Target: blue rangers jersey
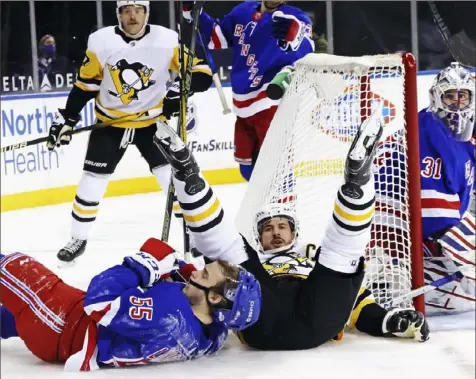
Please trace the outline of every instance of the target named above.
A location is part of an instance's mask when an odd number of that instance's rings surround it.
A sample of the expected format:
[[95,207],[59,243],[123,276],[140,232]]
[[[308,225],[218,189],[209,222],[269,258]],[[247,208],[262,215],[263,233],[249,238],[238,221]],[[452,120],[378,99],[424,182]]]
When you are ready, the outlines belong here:
[[147,289],[140,288],[138,275],[131,269],[122,264],[111,268],[94,277],[89,286],[84,302],[84,310],[94,322],[89,326],[82,350],[69,358],[64,369],[69,371],[78,370],[86,371],[108,366],[121,366],[174,361],[189,360],[214,353],[221,349],[227,336],[227,330],[220,322],[204,325],[195,317],[188,299],[182,292],[184,284],[162,281]]
[[450,134],[448,127],[432,112],[426,109],[419,112],[421,188],[422,213],[423,221],[423,240],[444,232],[458,223],[469,206],[471,194],[474,184],[474,175],[476,161],[475,152],[475,142],[474,138],[467,142],[456,141]]
[[210,49],[220,49],[233,48],[233,56],[231,77],[234,111],[237,116],[245,118],[278,104],[280,100],[272,100],[268,98],[265,91],[268,85],[274,77],[284,66],[293,64],[297,60],[314,51],[314,44],[312,38],[312,28],[310,20],[304,12],[294,7],[284,4],[278,9],[286,15],[292,15],[301,21],[303,26],[300,44],[296,51],[283,51],[278,45],[278,40],[271,35],[272,18],[273,12],[260,13],[261,2],[244,2],[237,6],[220,20],[210,17],[206,12],[202,12],[200,19],[201,30],[205,41]]
[[[449,130],[443,122],[431,111],[425,109],[419,112],[419,136],[420,158],[421,192],[422,226],[423,240],[433,237],[437,238],[447,230],[458,223],[469,206],[474,180],[474,168],[476,163],[474,138],[467,142],[456,141],[450,134]],[[400,212],[405,200],[405,186],[401,185],[401,181],[387,179],[402,177],[406,171],[405,166],[405,151],[396,147],[392,136],[381,144],[379,151],[380,158],[376,192],[376,223],[398,227],[407,231],[407,220],[404,212]],[[404,144],[397,144],[400,148]]]

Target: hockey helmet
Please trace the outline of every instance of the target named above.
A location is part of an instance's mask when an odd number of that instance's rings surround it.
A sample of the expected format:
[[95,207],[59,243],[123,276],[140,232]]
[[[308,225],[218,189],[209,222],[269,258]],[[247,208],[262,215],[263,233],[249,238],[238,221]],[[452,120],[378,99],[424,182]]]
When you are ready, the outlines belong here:
[[[470,71],[463,67],[457,62],[455,62],[437,74],[432,85],[429,92],[430,96],[430,105],[429,110],[435,113],[445,124],[449,129],[453,137],[459,141],[468,141],[471,137],[473,131],[475,119],[475,81]],[[465,96],[469,93],[469,98],[465,99],[461,96]],[[456,95],[456,99],[450,97]]]
[[138,33],[139,34],[142,32],[148,23],[148,21],[150,13],[150,1],[117,1],[116,9],[116,13],[120,30],[124,32],[125,33],[124,29],[123,29],[120,17],[121,13],[121,9],[126,6],[140,6],[144,8],[146,15],[143,27],[142,28]]
[[[296,244],[299,233],[299,222],[293,205],[286,203],[270,203],[261,207],[259,211],[256,213],[253,224],[253,236],[257,245],[258,245],[260,252],[268,254],[282,252],[290,249]],[[276,249],[264,251],[264,250],[261,244],[261,235],[264,229],[265,224],[272,219],[277,217],[286,219],[289,223],[291,229],[295,234],[294,239],[287,245]]]
[[[222,291],[218,291],[223,296],[223,300],[218,305],[208,303],[214,310],[213,315],[216,322],[222,323],[228,328],[235,331],[243,330],[254,324],[259,318],[261,306],[261,289],[260,284],[254,276],[254,275],[241,268],[237,280],[226,278]],[[191,279],[190,284],[206,292],[208,302],[208,292],[212,290],[218,292],[213,288],[208,288],[197,283]]]

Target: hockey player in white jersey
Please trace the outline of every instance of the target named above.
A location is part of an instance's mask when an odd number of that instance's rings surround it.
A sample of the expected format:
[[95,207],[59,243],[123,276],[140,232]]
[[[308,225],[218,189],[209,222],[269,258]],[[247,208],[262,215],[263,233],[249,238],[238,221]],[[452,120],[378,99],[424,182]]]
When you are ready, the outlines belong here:
[[[345,181],[338,191],[336,203],[342,211],[334,214],[326,233],[316,263],[295,255],[295,262],[277,262],[263,265],[259,253],[238,233],[232,219],[228,218],[208,183],[204,179],[190,151],[168,125],[159,125],[154,139],[163,152],[174,170],[174,185],[184,216],[197,248],[206,257],[212,260],[221,259],[240,265],[253,274],[260,283],[262,294],[261,312],[257,323],[239,335],[242,342],[260,350],[293,350],[314,348],[334,338],[339,338],[348,320],[360,329],[374,335],[395,335],[425,341],[429,338],[429,328],[422,315],[413,311],[392,311],[388,313],[382,310],[376,316],[369,312],[372,301],[368,293],[360,290],[364,275],[364,253],[370,238],[370,229],[373,217],[375,192],[371,165],[379,139],[383,130],[383,121],[374,114],[362,126],[349,151],[345,166]],[[287,248],[287,242],[282,238],[271,239],[269,254]],[[256,227],[262,228],[261,241],[264,245],[266,222],[264,217]],[[293,272],[285,272],[285,265]],[[278,223],[278,228],[287,226]],[[267,228],[265,234],[270,234]]]
[[[79,120],[80,111],[89,100],[95,98],[95,111],[97,119],[104,122],[126,117],[128,121],[93,130],[90,135],[82,175],[73,204],[71,239],[58,253],[58,258],[64,262],[70,262],[83,253],[86,247],[89,232],[97,216],[100,202],[104,195],[110,178],[129,145],[135,144],[162,188],[167,189],[170,178],[170,169],[162,154],[152,141],[159,115],[169,118],[179,112],[179,76],[167,92],[166,84],[170,77],[169,70],[179,73],[179,46],[177,33],[161,26],[148,24],[150,10],[149,1],[117,1],[118,26],[105,27],[89,35],[87,51],[78,76],[64,109],[59,109],[59,113],[49,129],[48,149],[71,143],[71,136],[64,133],[72,130]],[[197,58],[193,60],[191,93],[206,91],[212,83],[210,68]]]

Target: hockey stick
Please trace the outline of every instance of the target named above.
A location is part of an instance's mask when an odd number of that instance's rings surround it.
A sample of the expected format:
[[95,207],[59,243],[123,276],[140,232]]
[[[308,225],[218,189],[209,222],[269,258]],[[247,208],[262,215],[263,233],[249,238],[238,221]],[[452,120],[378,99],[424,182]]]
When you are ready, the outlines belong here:
[[[151,116],[151,111],[146,112],[142,112],[131,115],[126,116],[121,118],[97,123],[81,128],[70,131],[65,133],[65,135],[73,135],[88,131],[99,129],[110,125],[119,124],[140,118],[147,113],[148,116]],[[31,140],[18,143],[1,147],[1,153],[15,150],[42,143],[47,142],[50,136],[46,136]]]
[[210,67],[213,73],[212,78],[218,93],[222,106],[224,115],[231,113],[231,110],[228,105],[226,99],[222,86],[213,58],[210,51],[204,42],[200,30],[198,30],[198,34],[199,42],[204,52],[207,63]]
[[454,281],[462,279],[464,277],[464,273],[470,268],[475,268],[471,265],[465,265],[460,267],[460,271],[455,272],[421,287],[410,292],[406,294],[395,298],[388,302],[383,305],[385,309],[391,308],[400,304],[411,300],[414,298],[432,291],[444,285]]
[[438,10],[434,1],[428,1],[429,6],[432,13],[434,21],[437,25],[441,35],[451,54],[455,60],[466,66],[475,67],[476,65],[476,49],[473,42],[469,38],[464,30],[452,36],[447,26]]
[[[180,66],[179,70],[181,75],[180,88],[180,109],[178,123],[177,127],[179,136],[186,144],[186,116],[188,95],[189,95],[192,76],[193,58],[194,58],[196,33],[198,29],[198,23],[201,10],[205,2],[195,2],[193,13],[193,24],[191,44],[188,54],[187,65],[185,65],[185,44],[182,37],[183,26],[182,1],[176,3],[178,6],[178,11],[180,21],[179,32],[180,54],[179,58]],[[168,190],[162,228],[162,233],[161,240],[168,241],[170,230],[170,224],[172,212],[175,190],[173,183],[173,178],[171,174]],[[185,221],[183,222],[184,228],[184,252],[188,252],[189,248],[189,239]]]

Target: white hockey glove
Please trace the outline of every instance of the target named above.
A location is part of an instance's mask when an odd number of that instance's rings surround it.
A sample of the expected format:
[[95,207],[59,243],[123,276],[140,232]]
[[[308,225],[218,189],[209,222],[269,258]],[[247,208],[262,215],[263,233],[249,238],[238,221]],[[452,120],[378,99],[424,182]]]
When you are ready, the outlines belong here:
[[389,337],[393,336],[403,338],[412,338],[419,342],[424,342],[428,340],[430,335],[430,330],[427,322],[423,314],[417,311],[409,309],[405,310],[399,309],[395,309],[388,312],[383,321],[382,330],[384,336]]
[[65,109],[58,109],[58,113],[56,113],[55,118],[51,126],[50,125],[48,140],[46,144],[48,149],[51,150],[62,145],[68,145],[73,137],[68,133],[72,131],[74,127],[81,119],[80,115],[73,117],[65,117]]

